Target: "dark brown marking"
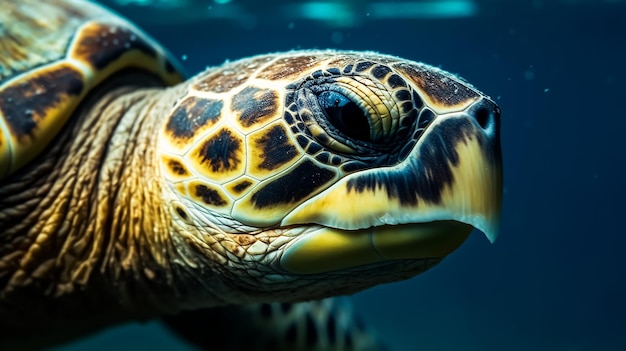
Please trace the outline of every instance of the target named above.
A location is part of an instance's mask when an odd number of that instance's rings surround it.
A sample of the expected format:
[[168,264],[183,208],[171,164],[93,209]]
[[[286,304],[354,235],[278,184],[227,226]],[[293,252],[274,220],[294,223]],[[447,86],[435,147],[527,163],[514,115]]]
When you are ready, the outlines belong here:
[[314,141],[311,141],[306,147],[306,152],[310,154],[314,154],[321,150],[324,147],[318,143]]
[[44,69],[33,73],[29,80],[21,81],[7,87],[0,91],[0,108],[12,133],[17,136],[18,140],[22,141],[27,137],[32,137],[40,122],[46,118],[48,110],[67,100],[68,97],[80,95],[84,89],[83,74],[67,64],[63,64],[51,69]]
[[392,74],[387,80],[387,85],[392,89],[394,89],[400,87],[406,87],[406,82],[400,76],[396,74]]
[[364,61],[366,62],[359,62],[358,65],[357,63],[355,68],[356,72],[362,72],[368,69],[375,64],[373,63],[375,62]]
[[251,199],[256,208],[262,208],[271,207],[282,204],[297,203],[315,193],[333,179],[336,173],[329,169],[320,167],[311,161],[306,160],[280,177],[270,182],[252,195]]
[[410,101],[411,99],[411,95],[409,91],[405,89],[402,89],[395,92],[395,96],[396,100],[401,101]]
[[317,155],[316,154],[316,159],[320,162],[325,164],[329,164],[330,156],[331,155],[327,152],[323,152]]
[[215,124],[220,118],[223,105],[223,101],[195,97],[192,96],[185,99],[175,110],[170,117],[166,126],[167,131],[171,133],[175,138],[188,139],[193,137],[199,129],[205,126]]
[[232,187],[232,190],[237,194],[239,194],[244,191],[253,183],[247,180],[244,180],[237,184]]
[[315,79],[322,77],[326,77],[331,75],[330,74],[321,70],[317,70],[310,74],[311,77]]
[[291,125],[295,123],[294,117],[293,116],[291,112],[287,111],[286,111],[283,116],[284,121],[288,124]]
[[424,105],[424,103],[422,99],[416,91],[413,91],[413,95],[412,93],[413,98],[413,102],[415,106],[417,109],[421,109]]
[[266,89],[262,89],[255,87],[248,87],[243,90],[234,96],[232,104],[232,109],[238,111],[240,124],[245,127],[249,127],[266,119],[272,116],[276,113],[278,106],[278,95],[272,90]]
[[175,210],[182,219],[186,220],[188,219],[188,215],[187,214],[182,208],[178,207],[177,206]]
[[[301,134],[296,135],[296,139],[299,145],[304,149],[306,149],[311,141],[310,140],[310,139],[305,136]],[[295,132],[297,133],[297,128]],[[293,131],[293,128],[292,129]]]
[[263,151],[262,152],[261,156],[263,160],[259,165],[259,169],[273,170],[294,159],[298,155],[296,148],[291,143],[283,127],[279,125],[277,125],[266,131],[263,137],[256,141],[256,146]]
[[411,109],[405,116],[401,118],[400,123],[400,127],[399,131],[406,128],[410,128],[414,124],[418,117],[418,110],[416,109]]
[[367,173],[350,180],[347,184],[348,190],[360,192],[367,190],[374,191],[381,188],[385,189],[389,198],[398,199],[401,204],[416,206],[419,198],[430,203],[440,203],[441,195],[446,186],[450,186],[454,181],[452,167],[459,165],[459,155],[456,150],[458,144],[474,137],[479,138],[484,146],[487,142],[486,138],[480,133],[473,133],[474,129],[473,125],[467,119],[449,119],[442,123],[429,134],[429,138],[420,146],[419,159],[412,160],[409,167],[401,171]]
[[400,104],[400,109],[403,114],[406,114],[410,112],[414,107],[413,103],[410,101],[406,101]]
[[317,140],[322,143],[327,145],[330,141],[329,137],[325,134],[321,134],[316,136]]
[[72,56],[89,63],[95,68],[99,70],[107,66],[121,57],[124,53],[136,50],[141,52],[155,59],[158,55],[157,51],[139,34],[124,26],[93,22],[88,24],[82,28],[78,35],[77,43],[72,49]]
[[391,69],[389,67],[382,65],[376,65],[376,66],[372,68],[371,72],[374,77],[381,81],[390,73],[391,73]]
[[195,188],[195,192],[196,196],[200,197],[204,203],[214,206],[223,206],[227,204],[227,203],[220,195],[217,191],[208,187],[204,185],[197,185]]
[[171,160],[168,160],[168,166],[172,172],[174,174],[182,176],[186,175],[190,174],[189,173],[185,167],[178,161],[173,159],[169,159]]
[[419,115],[418,122],[418,128],[424,129],[425,128],[434,120],[435,116],[434,112],[426,108],[424,109],[423,109]]
[[393,67],[410,79],[423,91],[427,94],[429,98],[438,103],[447,106],[454,106],[470,99],[474,99],[480,96],[477,92],[473,90],[461,82],[458,78],[451,74],[440,71],[431,70],[406,63],[398,63]]
[[237,158],[237,153],[240,149],[241,145],[241,141],[233,136],[231,131],[224,129],[222,129],[212,137],[205,141],[199,151],[199,155],[202,159],[201,163],[203,164],[207,163],[213,172],[227,171],[236,168],[241,161]]

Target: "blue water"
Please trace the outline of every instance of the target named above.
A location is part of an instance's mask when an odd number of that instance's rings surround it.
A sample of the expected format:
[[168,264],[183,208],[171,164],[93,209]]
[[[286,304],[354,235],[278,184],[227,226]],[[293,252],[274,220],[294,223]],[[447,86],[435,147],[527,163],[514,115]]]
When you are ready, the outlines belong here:
[[[189,73],[232,59],[260,53],[301,48],[328,48],[375,50],[433,64],[459,74],[496,99],[502,109],[502,141],[505,166],[505,192],[500,236],[493,246],[476,232],[460,249],[435,268],[409,281],[377,287],[354,296],[356,307],[369,323],[375,327],[393,350],[626,350],[626,265],[625,261],[626,171],[626,4],[617,1],[521,2],[477,2],[467,11],[446,18],[445,14],[388,19],[363,10],[350,17],[331,21],[305,20],[292,9],[277,11],[269,2],[237,1],[240,19],[203,19],[196,6],[186,18],[178,12],[140,11],[131,7],[118,8],[181,58]],[[189,349],[160,325],[155,323],[117,328],[60,349],[83,350]],[[223,6],[214,1],[205,2],[213,7]]]

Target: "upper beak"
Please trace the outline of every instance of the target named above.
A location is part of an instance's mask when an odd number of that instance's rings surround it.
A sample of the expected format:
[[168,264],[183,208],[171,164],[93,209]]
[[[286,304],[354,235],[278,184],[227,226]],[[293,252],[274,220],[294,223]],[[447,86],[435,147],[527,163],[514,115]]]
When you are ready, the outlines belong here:
[[[476,101],[461,112],[454,112],[440,115],[430,124],[407,158],[395,166],[365,170],[348,175],[329,188],[298,206],[283,219],[281,226],[316,223],[328,228],[307,239],[310,244],[301,243],[297,251],[319,251],[320,245],[335,250],[355,251],[354,241],[346,240],[344,248],[341,240],[328,242],[328,238],[338,233],[343,237],[356,237],[358,233],[367,233],[368,239],[363,242],[364,251],[375,251],[379,261],[381,254],[390,258],[418,258],[424,256],[444,256],[458,246],[469,232],[466,226],[450,226],[452,222],[468,225],[482,231],[492,243],[497,237],[500,221],[500,211],[502,199],[502,161],[499,137],[500,110],[491,100],[483,98]],[[424,245],[437,246],[438,238],[442,241],[454,241],[454,244],[444,245],[447,249],[431,252]],[[420,225],[428,232],[428,244],[425,244]],[[407,247],[420,247],[424,250],[409,251]],[[357,250],[356,255],[363,255],[362,251]],[[306,255],[300,255],[299,259],[306,259]]]

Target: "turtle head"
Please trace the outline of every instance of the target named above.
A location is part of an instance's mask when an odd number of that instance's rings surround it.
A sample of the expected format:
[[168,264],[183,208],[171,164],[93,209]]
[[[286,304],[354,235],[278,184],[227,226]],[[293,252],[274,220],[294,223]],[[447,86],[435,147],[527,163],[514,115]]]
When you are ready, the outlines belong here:
[[493,241],[497,235],[502,192],[502,174],[499,138],[499,109],[493,101],[456,76],[424,64],[373,53],[306,51],[253,57],[210,70],[195,78],[164,124],[161,139],[160,167],[173,194],[171,203],[182,233],[192,233],[205,255],[225,267],[256,299],[305,299],[353,292],[379,283],[408,278],[429,268],[458,247],[475,227]]

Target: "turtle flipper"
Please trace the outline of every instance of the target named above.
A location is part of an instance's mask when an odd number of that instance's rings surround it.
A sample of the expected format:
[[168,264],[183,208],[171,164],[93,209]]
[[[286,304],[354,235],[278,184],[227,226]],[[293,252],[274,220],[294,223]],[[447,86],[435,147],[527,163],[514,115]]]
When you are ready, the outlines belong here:
[[341,351],[357,351],[382,350],[386,349],[377,337],[362,322],[355,313],[348,298],[332,298],[323,300],[297,303],[279,303],[238,306],[230,306],[186,312],[165,319],[165,323],[179,335],[204,350],[245,350],[250,351],[265,350],[287,351],[285,350],[310,351],[334,350]]

